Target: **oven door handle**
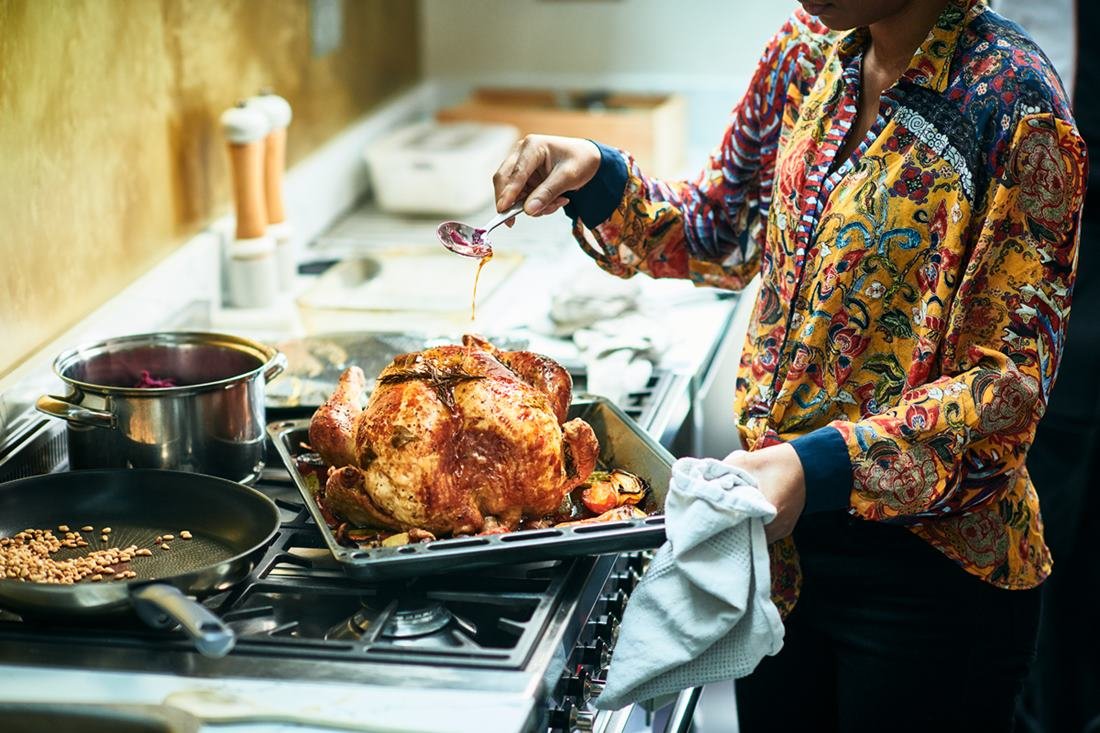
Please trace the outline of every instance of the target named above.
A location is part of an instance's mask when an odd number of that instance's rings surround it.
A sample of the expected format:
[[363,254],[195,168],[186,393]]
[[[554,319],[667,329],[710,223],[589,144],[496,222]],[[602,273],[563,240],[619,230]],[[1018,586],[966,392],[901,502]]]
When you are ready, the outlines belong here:
[[597,724],[591,729],[596,733],[625,733],[633,711],[637,708],[637,704],[631,704],[621,709],[604,713],[597,716]]
[[[675,701],[667,723],[664,729],[664,733],[689,733],[692,723],[696,707],[702,691],[701,686],[681,691]],[[635,703],[618,710],[599,714],[596,719],[595,725],[590,729],[597,733],[625,733],[633,711],[638,707]]]
[[696,687],[681,691],[675,702],[667,724],[665,728],[665,733],[688,733],[691,727],[696,707],[702,691],[702,687]]

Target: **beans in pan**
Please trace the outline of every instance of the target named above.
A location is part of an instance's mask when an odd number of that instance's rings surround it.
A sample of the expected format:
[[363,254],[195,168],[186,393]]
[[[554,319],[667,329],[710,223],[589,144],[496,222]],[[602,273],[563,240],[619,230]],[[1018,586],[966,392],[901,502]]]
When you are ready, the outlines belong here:
[[[85,555],[61,561],[52,556],[63,548],[88,548],[88,543],[78,533],[70,531],[65,524],[57,528],[64,534],[59,538],[51,529],[26,529],[10,537],[0,538],[0,578],[52,584],[71,584],[85,580],[96,582],[104,580],[123,580],[136,578],[138,573],[128,568],[128,564],[138,557],[150,557],[153,553],[151,549],[131,545],[127,547],[109,547],[90,551]],[[110,528],[103,528],[101,538],[104,543],[109,540]],[[82,531],[91,531],[91,526],[84,526]]]

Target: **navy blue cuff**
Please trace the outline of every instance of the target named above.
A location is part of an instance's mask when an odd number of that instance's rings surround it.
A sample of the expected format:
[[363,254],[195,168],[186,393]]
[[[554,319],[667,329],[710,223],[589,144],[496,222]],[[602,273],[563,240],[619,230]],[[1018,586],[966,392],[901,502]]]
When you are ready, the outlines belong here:
[[807,514],[849,508],[853,479],[852,468],[846,443],[838,430],[832,427],[823,427],[790,441],[802,464],[806,487],[806,501],[803,513]]
[[601,161],[596,174],[586,185],[579,189],[565,194],[569,202],[564,208],[566,214],[573,220],[580,219],[586,227],[592,229],[606,221],[621,203],[628,178],[626,162],[622,154],[616,149],[591,141],[600,149]]

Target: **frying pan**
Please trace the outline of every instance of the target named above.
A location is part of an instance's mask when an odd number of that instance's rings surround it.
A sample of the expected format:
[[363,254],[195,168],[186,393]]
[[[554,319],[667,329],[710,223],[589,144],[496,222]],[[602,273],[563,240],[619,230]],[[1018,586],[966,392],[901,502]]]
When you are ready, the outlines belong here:
[[[0,484],[0,537],[10,536],[27,528],[52,529],[57,535],[59,525],[68,525],[73,531],[90,524],[96,531],[81,533],[90,544],[88,548],[62,549],[52,556],[59,561],[109,546],[101,540],[101,529],[110,526],[109,545],[117,548],[135,545],[152,549],[152,557],[136,557],[129,566],[138,576],[128,581],[84,581],[70,586],[0,579],[0,606],[27,616],[62,617],[92,616],[133,612],[155,629],[178,624],[193,639],[198,652],[214,657],[226,655],[235,643],[234,634],[219,618],[187,596],[203,596],[227,589],[244,578],[275,535],[281,522],[274,502],[255,490],[227,480],[201,474],[149,469],[111,469],[67,472],[32,477]],[[168,551],[153,545],[155,536],[175,534]],[[194,539],[182,540],[180,531],[189,530]]]

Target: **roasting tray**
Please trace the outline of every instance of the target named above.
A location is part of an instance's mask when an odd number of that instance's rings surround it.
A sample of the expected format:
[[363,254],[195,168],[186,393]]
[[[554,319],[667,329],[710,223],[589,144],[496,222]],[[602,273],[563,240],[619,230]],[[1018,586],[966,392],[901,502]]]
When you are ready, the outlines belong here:
[[290,420],[270,423],[268,431],[333,556],[349,576],[366,580],[390,579],[491,565],[547,560],[578,555],[612,553],[658,547],[665,539],[663,507],[668,487],[673,456],[613,404],[602,397],[574,401],[569,413],[570,418],[580,417],[591,425],[600,443],[599,468],[620,468],[639,475],[649,483],[650,490],[641,508],[650,516],[629,520],[585,525],[574,527],[521,530],[506,534],[464,537],[390,547],[360,549],[340,545],[324,520],[313,494],[317,481],[308,481],[298,470],[296,457],[307,452],[302,445],[308,442],[308,420]]

